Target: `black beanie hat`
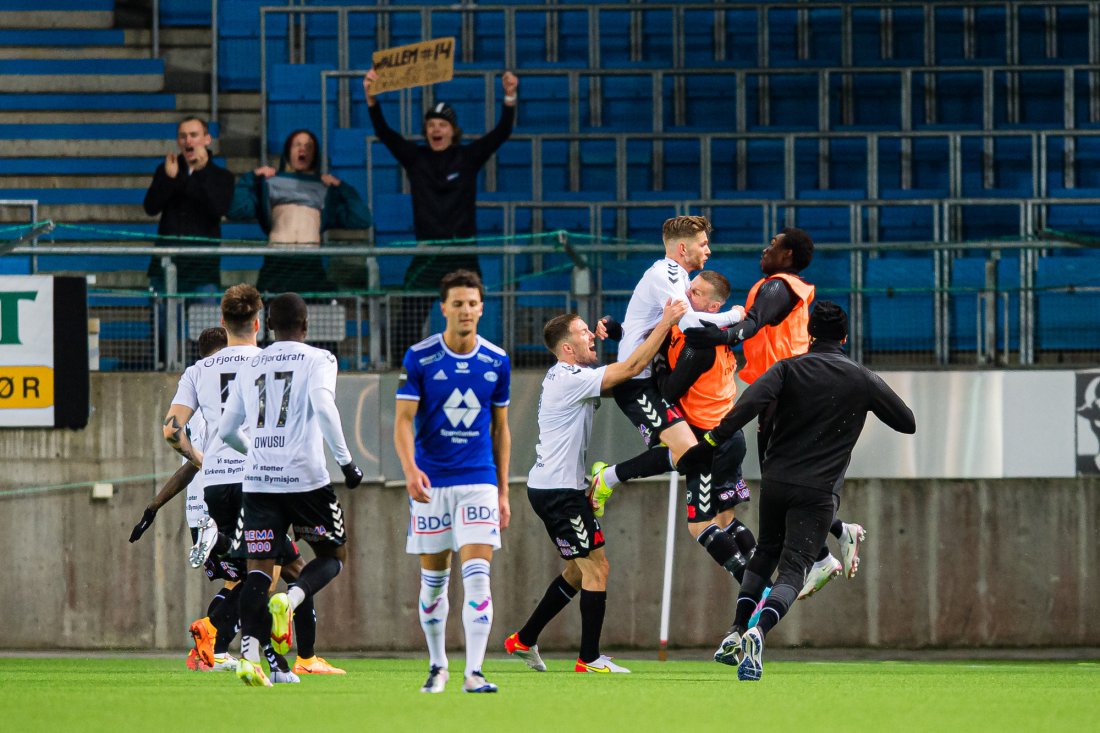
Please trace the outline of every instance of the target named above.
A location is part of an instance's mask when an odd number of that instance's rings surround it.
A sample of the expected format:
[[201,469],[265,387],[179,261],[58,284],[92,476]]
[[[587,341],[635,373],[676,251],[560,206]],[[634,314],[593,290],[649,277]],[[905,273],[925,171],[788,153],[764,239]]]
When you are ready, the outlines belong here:
[[444,120],[451,124],[453,128],[458,128],[457,115],[453,108],[448,104],[444,102],[439,102],[430,108],[425,114],[425,121],[435,118]]
[[842,341],[848,336],[848,319],[846,314],[840,306],[831,301],[823,300],[816,303],[809,318],[808,331],[810,336],[816,339]]

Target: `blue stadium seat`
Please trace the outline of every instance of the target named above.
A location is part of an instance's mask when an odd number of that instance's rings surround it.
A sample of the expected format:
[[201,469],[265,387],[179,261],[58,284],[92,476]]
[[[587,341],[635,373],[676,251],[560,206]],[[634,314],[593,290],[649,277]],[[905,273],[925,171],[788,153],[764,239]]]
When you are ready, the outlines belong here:
[[[910,160],[911,188],[918,191],[943,191],[938,195],[945,196],[950,189],[949,138],[945,135],[941,137],[916,137],[911,139],[911,155]],[[879,181],[880,191],[894,189],[901,190],[903,161],[900,140],[895,138],[879,138]],[[914,195],[906,195],[910,198],[919,197]]]
[[851,86],[853,118],[846,122],[843,118],[843,76],[836,74],[830,76],[830,124],[833,129],[844,130],[896,130],[902,128],[901,109],[901,77],[899,72],[853,73]]
[[993,168],[994,179],[991,187],[984,186],[983,173],[985,156],[983,139],[976,137],[964,137],[961,144],[962,166],[962,195],[969,197],[1029,197],[1035,195],[1032,176],[1031,140],[1027,137],[1002,137],[994,139]]
[[[276,156],[281,153],[285,137],[292,131],[298,129],[307,129],[319,136],[322,122],[320,105],[321,97],[321,71],[333,69],[332,65],[320,64],[273,64],[268,91],[268,153]],[[336,111],[335,94],[335,80],[329,80],[333,86],[329,90],[329,119],[334,128]]]
[[1056,189],[1051,191],[1051,195],[1061,197],[1065,203],[1052,204],[1047,207],[1047,228],[1059,231],[1091,237],[1100,237],[1100,206],[1089,204],[1074,202],[1073,198],[1085,198],[1100,199],[1100,188],[1076,188],[1074,189]]
[[[218,6],[219,21],[217,26],[219,35],[218,58],[219,89],[226,91],[245,91],[258,90],[260,86],[259,9],[270,4],[267,0],[234,0],[234,2],[221,2]],[[286,17],[282,15],[268,16],[267,58],[269,62],[286,60],[287,51],[286,38]]]
[[931,351],[934,347],[933,306],[934,268],[931,253],[915,253],[908,256],[868,258],[864,262],[865,286],[870,292],[865,297],[865,352],[904,351]]
[[1008,122],[1008,73],[998,72],[994,74],[994,125],[999,128],[1050,129],[1064,126],[1065,106],[1062,70],[1022,72],[1017,73],[1019,88],[1019,121],[1014,123]]
[[523,104],[517,109],[517,128],[526,133],[570,132],[570,97],[568,77],[563,75],[528,75],[523,78]]
[[664,86],[663,124],[666,131],[717,132],[736,130],[736,76],[732,74],[716,74],[694,73],[679,77],[683,82],[683,119],[677,120],[675,92],[677,76],[665,75]]
[[[965,256],[951,260],[951,279],[949,341],[951,351],[974,352],[978,345],[978,293],[985,289],[985,270],[987,258],[983,256]],[[1016,290],[1019,286],[1019,261],[1017,252],[1007,251],[997,264],[999,290],[1009,292],[1008,308],[1009,326],[1009,349],[1019,349],[1019,294]],[[998,335],[997,351],[1004,350],[1004,336],[1003,332],[1004,304],[998,297],[996,308],[996,330]]]
[[[754,243],[761,244],[769,240],[771,233],[767,231],[767,220],[765,207],[759,204],[737,206],[731,202],[727,205],[710,207],[709,212],[705,212],[710,219],[715,229],[711,240],[715,242],[743,244]],[[715,198],[730,199],[729,195]]]
[[974,9],[975,50],[972,58],[966,57],[965,34],[966,23],[963,6],[935,7],[935,63],[940,64],[1004,64],[1006,60],[1006,19],[1004,6],[977,5]]
[[514,199],[530,199],[533,195],[533,176],[532,141],[514,139],[499,148],[495,156],[497,173],[498,191],[510,193]]
[[1095,250],[1083,250],[1069,255],[1057,255],[1039,258],[1036,276],[1036,293],[1037,324],[1036,347],[1038,351],[1061,350],[1100,350],[1100,330],[1095,326],[1100,318],[1100,293],[1080,290],[1086,287],[1096,288],[1100,283],[1100,254]]
[[473,61],[463,62],[464,67],[495,69],[504,69],[506,65],[506,48],[504,40],[505,28],[504,12],[482,10],[474,14],[474,40]]
[[160,0],[159,6],[160,14],[160,23],[165,27],[184,26],[198,26],[209,27],[211,23],[211,3],[207,0]]
[[22,29],[0,29],[0,46],[57,47],[108,46],[122,46],[125,42],[125,32],[121,29],[92,29],[88,28],[72,29],[63,28],[53,29]]
[[[654,114],[653,83],[650,75],[606,77],[602,79],[599,96],[593,93],[594,77],[582,75],[580,79],[580,98],[588,102],[587,107],[582,100],[580,117],[581,131],[597,131],[648,132],[654,129]],[[594,124],[589,112],[595,105],[599,105],[601,124]]]
[[611,139],[582,139],[578,144],[581,164],[580,191],[599,194],[598,197],[612,199],[616,197],[617,185],[617,165],[616,142]]
[[407,242],[414,239],[411,194],[381,194],[376,196],[373,209],[375,236],[378,243],[393,242]]
[[[672,55],[673,34],[669,32],[673,25],[673,10],[662,8],[632,7],[628,10],[612,6],[603,6],[598,13],[601,68],[622,68],[633,69],[641,67],[660,68],[667,67]],[[637,13],[641,14],[640,33],[641,59],[631,59],[633,19]]]
[[961,211],[961,232],[963,240],[975,240],[1018,237],[1028,234],[1023,231],[1019,206],[1012,204],[991,204],[971,204],[958,207]]
[[[914,74],[911,93],[913,100],[913,129],[943,128],[962,129],[980,129],[983,123],[982,96],[982,72],[960,71],[943,72],[923,72]],[[934,120],[926,123],[925,88],[930,82],[934,83],[936,104]]]
[[[780,74],[751,74],[747,76],[746,110],[749,130],[779,130],[790,131],[818,129],[818,77],[817,73],[792,72]],[[768,119],[761,120],[760,96],[765,83],[768,89],[769,110]]]
[[701,143],[696,140],[666,140],[663,144],[663,190],[685,192],[693,199],[701,196]]

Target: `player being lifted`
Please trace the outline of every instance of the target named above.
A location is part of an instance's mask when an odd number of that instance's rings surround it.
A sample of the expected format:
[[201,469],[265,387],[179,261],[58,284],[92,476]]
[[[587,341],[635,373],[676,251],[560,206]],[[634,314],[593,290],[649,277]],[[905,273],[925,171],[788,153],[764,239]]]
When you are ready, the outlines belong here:
[[580,591],[581,629],[580,653],[574,667],[576,672],[615,673],[630,672],[600,653],[600,639],[605,612],[609,567],[604,548],[604,535],[586,497],[585,461],[594,415],[601,394],[638,375],[647,367],[671,329],[687,308],[682,301],[669,298],[659,320],[645,340],[626,359],[607,366],[598,366],[594,335],[582,319],[573,312],[552,318],[544,327],[544,343],[558,360],[544,377],[538,411],[539,439],[536,462],[528,476],[528,498],[565,563],[564,571],[553,580],[525,625],[505,640],[506,651],[523,659],[531,668],[541,672],[547,669],[538,652],[537,639],[542,630]]
[[[665,257],[652,265],[641,278],[630,299],[622,327],[623,333],[617,360],[624,361],[637,349],[661,319],[664,305],[669,298],[688,304],[689,272],[703,269],[710,255],[709,237],[712,227],[705,216],[678,216],[665,221],[662,229]],[[695,444],[695,437],[679,409],[662,398],[649,365],[640,374],[612,389],[615,401],[626,416],[639,430],[646,444],[651,450],[606,471],[602,478],[605,487],[635,478],[656,475],[671,470],[682,453]],[[705,315],[707,320],[724,327],[739,322],[745,313],[739,305],[727,311]],[[681,330],[702,325],[699,315],[689,308],[677,324]]]
[[444,633],[449,609],[447,595],[452,551],[459,552],[464,591],[462,614],[466,645],[464,692],[495,693],[498,687],[487,681],[481,671],[493,617],[489,572],[493,551],[500,547],[500,532],[509,522],[508,474],[511,439],[507,421],[510,387],[510,361],[505,352],[476,333],[483,312],[484,290],[479,275],[461,269],[443,276],[440,287],[441,309],[446,322],[444,331],[415,344],[404,354],[403,371],[396,396],[394,444],[404,472],[411,514],[405,551],[420,556],[421,578],[419,616],[429,649],[430,672],[421,692],[442,693],[449,676]]
[[[290,649],[292,614],[336,577],[345,562],[347,536],[342,509],[329,479],[322,442],[327,443],[342,470],[347,488],[355,488],[363,479],[347,448],[335,400],[337,365],[332,353],[307,345],[307,309],[304,300],[295,293],[284,293],[268,303],[268,325],[276,341],[260,352],[249,356],[229,383],[229,391],[218,427],[219,437],[231,448],[247,455],[244,465],[240,521],[234,544],[247,555],[247,574],[240,596],[242,645],[238,677],[250,686],[271,686],[259,663],[263,643],[270,635],[275,651],[283,655]],[[291,525],[297,538],[308,541],[316,557],[305,565],[287,592],[268,596],[278,558],[295,554],[286,532]]]

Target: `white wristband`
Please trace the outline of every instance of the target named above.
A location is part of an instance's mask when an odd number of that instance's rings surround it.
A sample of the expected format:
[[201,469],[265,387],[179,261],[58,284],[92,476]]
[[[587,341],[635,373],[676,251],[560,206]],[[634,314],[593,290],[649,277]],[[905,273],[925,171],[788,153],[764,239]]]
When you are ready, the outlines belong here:
[[517,95],[514,94],[510,95],[505,95],[502,100],[506,103],[514,103],[517,99]]

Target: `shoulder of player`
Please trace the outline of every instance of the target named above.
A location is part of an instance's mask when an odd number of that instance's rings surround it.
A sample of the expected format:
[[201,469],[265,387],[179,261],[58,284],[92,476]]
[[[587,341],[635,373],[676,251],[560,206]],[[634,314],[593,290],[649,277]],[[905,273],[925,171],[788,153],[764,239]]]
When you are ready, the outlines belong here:
[[482,336],[478,335],[478,340],[479,350],[482,349],[492,354],[505,359],[509,358],[506,351]]

